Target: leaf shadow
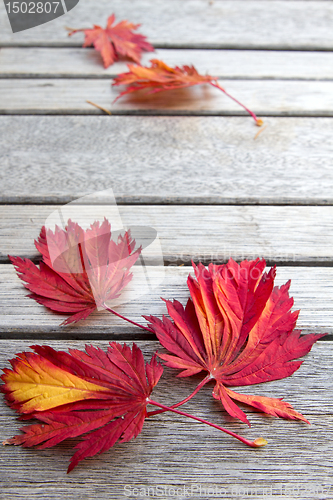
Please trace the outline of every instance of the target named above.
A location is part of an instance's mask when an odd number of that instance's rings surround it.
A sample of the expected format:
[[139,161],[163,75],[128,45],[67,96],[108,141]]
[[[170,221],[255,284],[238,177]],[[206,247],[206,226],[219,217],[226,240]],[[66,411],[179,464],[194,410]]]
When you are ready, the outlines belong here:
[[208,108],[208,102],[214,99],[214,90],[208,85],[202,85],[195,87],[191,87],[176,89],[165,90],[158,92],[152,93],[145,90],[139,90],[121,97],[117,102],[119,107],[121,107],[121,103],[129,105],[136,105],[145,108],[152,108],[156,109],[161,108],[168,109],[187,110],[194,111],[203,110]]

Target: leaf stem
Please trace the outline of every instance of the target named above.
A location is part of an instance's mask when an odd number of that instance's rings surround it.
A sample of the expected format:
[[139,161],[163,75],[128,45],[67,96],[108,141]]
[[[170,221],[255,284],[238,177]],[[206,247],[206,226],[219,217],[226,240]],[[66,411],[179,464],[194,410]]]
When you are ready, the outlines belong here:
[[112,309],[106,306],[105,302],[102,306],[104,309],[113,314],[130,323],[134,325],[151,333],[155,333],[153,330],[148,327],[145,327],[145,326],[135,322],[128,318],[118,313]]
[[[192,397],[194,397],[205,384],[211,380],[212,380],[210,376],[211,375],[207,375],[198,385],[194,391],[191,394],[181,401],[171,406],[171,408],[176,408],[184,404],[189,401]],[[169,410],[159,409],[161,410],[158,410],[147,412],[147,417],[162,413]]]
[[263,122],[263,120],[257,117],[256,114],[249,109],[243,104],[234,97],[231,95],[222,87],[217,83],[209,82],[212,86],[217,88],[224,92],[227,96],[233,100],[244,109],[253,117],[255,121],[258,126],[262,126]]
[[234,437],[242,442],[247,445],[255,448],[264,446],[268,443],[264,438],[259,438],[253,441],[250,441],[235,433],[215,424],[205,420],[199,417],[194,416],[190,414],[183,412],[172,407],[169,407],[154,401],[149,398],[146,399],[148,403],[164,409],[164,411],[170,411],[195,420],[208,425],[228,434]]
[[90,104],[95,107],[101,110],[107,114],[110,115],[112,114],[111,111],[110,111],[103,107],[89,100],[86,100],[87,103]]

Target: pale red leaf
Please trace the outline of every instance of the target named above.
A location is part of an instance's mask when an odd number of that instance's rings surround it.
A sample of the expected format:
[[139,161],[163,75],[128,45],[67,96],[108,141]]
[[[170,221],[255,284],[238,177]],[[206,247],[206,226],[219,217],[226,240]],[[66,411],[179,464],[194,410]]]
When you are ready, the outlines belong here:
[[106,307],[106,302],[119,297],[122,290],[130,281],[132,277],[130,269],[136,261],[141,251],[141,247],[134,251],[135,243],[129,231],[119,236],[117,242],[112,241],[111,224],[105,219],[102,223],[94,222],[87,230],[83,230],[78,224],[69,220],[65,231],[57,226],[54,232],[49,229],[42,228],[38,239],[35,243],[37,249],[42,255],[43,260],[38,267],[28,259],[17,257],[9,256],[19,276],[25,283],[25,287],[32,292],[29,296],[41,304],[55,311],[72,314],[63,324],[73,323],[86,318],[97,308]]
[[91,29],[79,29],[73,30],[68,34],[70,36],[78,32],[83,32],[85,36],[83,47],[88,47],[92,45],[101,53],[105,69],[111,65],[121,56],[131,59],[137,63],[140,63],[141,57],[143,51],[154,51],[154,48],[146,41],[146,37],[138,33],[134,33],[140,26],[140,24],[134,24],[125,20],[114,25],[115,19],[114,13],[108,19],[106,29],[96,25]]

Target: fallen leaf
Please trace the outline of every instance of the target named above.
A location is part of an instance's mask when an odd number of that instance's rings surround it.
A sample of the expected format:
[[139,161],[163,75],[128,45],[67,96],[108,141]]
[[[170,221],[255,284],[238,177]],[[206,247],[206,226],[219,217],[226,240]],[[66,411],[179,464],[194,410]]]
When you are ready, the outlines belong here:
[[55,350],[48,346],[31,346],[35,353],[27,352],[20,353],[11,362],[13,370],[5,369],[1,378],[6,383],[0,387],[10,406],[23,415],[23,419],[35,418],[43,422],[23,427],[24,434],[17,435],[3,443],[26,447],[36,446],[40,449],[51,447],[66,439],[85,435],[77,447],[68,469],[68,473],[82,460],[108,450],[117,442],[126,442],[134,438],[140,433],[147,414],[146,407],[149,402],[149,396],[162,375],[163,369],[154,356],[146,365],[141,351],[134,343],[132,348],[111,341],[106,354],[103,350],[86,345],[86,351],[72,350],[68,353]]
[[[19,413],[21,420],[36,419],[42,422],[20,428],[24,433],[4,441],[3,445],[20,445],[24,447],[36,446],[40,449],[52,447],[64,440],[84,435],[82,441],[75,447],[76,451],[68,469],[68,473],[82,460],[108,450],[117,442],[126,442],[136,437],[141,431],[146,418],[161,412],[170,411],[190,418],[213,427],[234,437],[250,447],[257,448],[267,445],[267,441],[261,438],[250,441],[220,426],[176,409],[190,399],[194,394],[170,407],[150,399],[150,394],[163,373],[163,366],[157,362],[156,352],[146,365],[141,351],[134,343],[132,348],[111,341],[107,351],[87,345],[85,351],[72,349],[67,353],[63,351],[56,351],[48,346],[30,346],[35,352],[22,352],[10,361],[13,369],[3,368],[4,373],[1,377],[4,383],[0,388],[5,395],[8,405]],[[157,406],[159,410],[147,413],[147,404]]]
[[129,270],[136,261],[141,251],[141,247],[134,252],[135,242],[131,237],[130,231],[125,232],[124,236],[119,235],[117,243],[111,239],[111,224],[105,219],[101,224],[97,220],[87,230],[83,230],[78,224],[69,220],[65,231],[57,226],[54,232],[43,226],[38,239],[35,244],[43,259],[38,268],[31,260],[24,258],[9,256],[20,278],[26,283],[25,287],[32,292],[29,296],[48,308],[61,313],[69,313],[73,315],[61,324],[66,325],[86,318],[97,308],[106,308],[106,302],[119,297],[122,290],[130,281],[132,276]]
[[187,282],[191,297],[184,308],[180,302],[165,300],[169,314],[173,321],[164,316],[160,319],[153,316],[145,316],[161,343],[171,354],[159,354],[167,366],[183,370],[178,376],[185,377],[197,374],[203,370],[209,372],[201,385],[215,379],[214,398],[220,400],[226,411],[231,415],[250,425],[245,414],[234,401],[240,401],[271,415],[292,419],[307,420],[287,403],[279,399],[258,396],[238,394],[227,387],[257,384],[288,377],[300,367],[302,361],[296,359],[308,353],[315,342],[325,335],[316,335],[312,334],[300,336],[300,330],[294,330],[299,311],[291,312],[293,300],[288,293],[290,282],[280,287],[274,287],[275,268],[271,268],[268,273],[264,272],[266,264],[264,260],[244,261],[239,265],[231,259],[226,265],[209,265],[207,270],[201,263],[197,266],[193,264],[196,279],[189,275]]
[[96,50],[100,52],[104,63],[105,69],[111,65],[121,56],[131,59],[139,64],[142,55],[142,51],[154,51],[154,48],[146,41],[146,37],[138,33],[134,33],[141,25],[130,23],[126,20],[120,22],[116,25],[112,26],[115,21],[115,16],[113,13],[108,19],[106,29],[102,28],[96,24],[92,29],[74,29],[68,34],[70,36],[78,32],[84,32],[85,36],[83,47],[94,46]]
[[232,96],[223,88],[219,85],[217,78],[209,75],[200,75],[193,66],[171,67],[167,65],[162,61],[157,59],[152,59],[150,68],[139,65],[128,64],[129,72],[120,74],[114,78],[113,86],[128,85],[127,89],[120,93],[116,100],[127,94],[142,90],[146,90],[151,94],[167,90],[185,88],[200,84],[208,84],[221,90],[229,97],[246,110],[254,119],[258,126],[262,125],[263,121],[257,117],[254,113]]

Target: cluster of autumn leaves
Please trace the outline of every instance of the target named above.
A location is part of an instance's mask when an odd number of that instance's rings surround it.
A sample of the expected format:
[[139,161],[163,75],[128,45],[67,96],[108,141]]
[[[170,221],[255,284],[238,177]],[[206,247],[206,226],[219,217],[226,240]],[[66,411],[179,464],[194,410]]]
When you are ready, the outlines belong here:
[[[261,447],[267,443],[263,438],[250,441],[224,428],[178,409],[208,383],[214,381],[213,396],[230,415],[250,425],[245,414],[235,402],[245,403],[267,414],[289,419],[307,420],[286,402],[278,399],[235,392],[231,387],[255,384],[284,378],[295,372],[303,362],[298,359],[308,353],[313,344],[324,335],[302,335],[295,328],[299,311],[292,312],[293,300],[289,295],[290,282],[280,287],[274,286],[275,268],[265,273],[265,260],[242,261],[239,265],[231,259],[227,264],[203,266],[193,264],[194,276],[189,275],[187,282],[190,296],[185,306],[176,300],[165,300],[168,317],[145,316],[148,325],[137,325],[155,334],[165,351],[155,354],[146,364],[141,351],[135,344],[131,347],[112,342],[106,351],[87,345],[85,351],[71,349],[67,352],[57,351],[48,346],[32,346],[33,352],[22,352],[11,360],[12,369],[4,368],[2,391],[9,405],[18,412],[23,420],[34,418],[40,422],[22,428],[23,433],[3,443],[42,448],[54,446],[65,439],[83,436],[71,461],[69,472],[83,459],[108,450],[117,442],[125,442],[139,435],[146,418],[165,411],[171,411],[212,426],[233,436],[251,447]],[[129,231],[113,242],[110,223],[106,219],[101,223],[97,221],[85,230],[69,219],[66,229],[57,228],[53,231],[43,227],[35,244],[42,257],[39,267],[27,258],[10,257],[31,298],[54,311],[69,315],[64,325],[82,320],[101,307],[117,315],[109,306],[121,293],[131,280],[131,269],[141,253]],[[170,368],[181,370],[178,376],[187,377],[204,372],[205,376],[189,396],[169,407],[150,398],[152,391],[162,375],[163,369],[158,357]],[[147,405],[154,405],[159,410],[147,411]]]
[[146,37],[134,32],[141,26],[124,20],[115,25],[115,17],[113,13],[108,19],[106,29],[96,25],[91,29],[76,29],[70,31],[69,36],[82,31],[85,36],[83,47],[92,46],[101,53],[105,69],[111,65],[121,57],[132,60],[137,64],[128,64],[129,72],[120,74],[114,79],[113,86],[128,86],[125,90],[120,93],[116,100],[127,94],[144,90],[151,94],[162,91],[185,88],[200,84],[208,84],[220,90],[242,107],[252,116],[259,127],[264,123],[249,109],[232,96],[223,88],[219,85],[217,78],[209,75],[200,75],[193,65],[186,65],[172,68],[159,59],[151,59],[151,67],[145,67],[140,64],[143,51],[154,52],[154,47],[146,41]]

